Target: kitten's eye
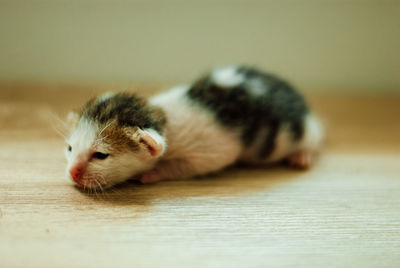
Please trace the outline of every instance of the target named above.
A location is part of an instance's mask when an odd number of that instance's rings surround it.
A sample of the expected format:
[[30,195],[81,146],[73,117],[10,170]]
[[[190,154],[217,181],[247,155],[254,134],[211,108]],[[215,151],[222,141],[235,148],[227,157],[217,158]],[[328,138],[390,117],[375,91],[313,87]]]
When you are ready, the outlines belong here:
[[96,152],[93,154],[93,158],[99,159],[102,160],[108,157],[109,155],[110,154],[105,154],[100,152]]
[[67,148],[70,153],[72,150],[72,148],[69,144]]

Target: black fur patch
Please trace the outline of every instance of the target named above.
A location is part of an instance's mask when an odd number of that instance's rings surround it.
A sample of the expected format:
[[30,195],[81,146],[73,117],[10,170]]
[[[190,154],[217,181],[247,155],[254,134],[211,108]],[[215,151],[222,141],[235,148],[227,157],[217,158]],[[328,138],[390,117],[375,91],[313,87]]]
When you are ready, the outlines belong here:
[[119,126],[130,126],[134,127],[136,126],[142,129],[147,128],[153,128],[162,134],[166,121],[165,115],[161,109],[148,105],[146,100],[129,93],[118,93],[104,100],[96,98],[90,100],[84,107],[81,112],[81,116],[85,117],[98,122],[101,124],[105,124],[111,120],[115,120]]
[[[259,154],[260,158],[265,158],[273,152],[275,147],[275,140],[280,126],[284,123],[289,125],[294,142],[302,138],[304,131],[303,121],[305,116],[308,112],[307,106],[302,96],[291,86],[286,82],[270,74],[263,73],[255,69],[244,67],[237,68],[237,73],[242,74],[245,78],[242,83],[233,87],[221,87],[213,82],[211,75],[207,75],[195,83],[189,90],[187,94],[191,100],[202,105],[215,112],[217,120],[227,127],[241,130],[243,144],[247,146],[251,145],[254,141],[261,129],[267,127],[268,131],[266,135],[264,143],[260,149]],[[265,91],[255,95],[251,92],[254,80],[257,80],[257,84]]]

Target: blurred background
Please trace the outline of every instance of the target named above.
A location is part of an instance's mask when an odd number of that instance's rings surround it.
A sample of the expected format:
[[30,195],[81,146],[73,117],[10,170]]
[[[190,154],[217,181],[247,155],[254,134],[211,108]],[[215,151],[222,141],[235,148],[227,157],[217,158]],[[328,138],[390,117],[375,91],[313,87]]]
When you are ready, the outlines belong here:
[[374,0],[231,0],[177,1],[159,0],[136,1],[52,0],[16,0],[8,1],[0,0],[0,81],[119,83],[145,82],[178,83],[190,81],[210,68],[230,64],[247,64],[277,73],[303,88],[321,90],[333,89],[352,90],[400,90],[400,1]]

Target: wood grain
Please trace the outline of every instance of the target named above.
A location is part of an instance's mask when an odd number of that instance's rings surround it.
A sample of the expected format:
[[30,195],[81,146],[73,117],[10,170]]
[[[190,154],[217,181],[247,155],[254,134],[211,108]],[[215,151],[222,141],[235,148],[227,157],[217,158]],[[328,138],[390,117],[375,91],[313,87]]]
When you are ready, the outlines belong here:
[[[70,109],[78,107],[87,97],[105,89],[77,86],[1,84],[0,92],[0,267],[267,267],[400,267],[400,95],[387,95],[307,92],[306,96],[325,122],[328,135],[325,151],[313,169],[302,172],[279,166],[264,168],[235,167],[217,174],[190,180],[165,182],[145,186],[134,183],[127,183],[107,193],[88,194],[78,190],[64,175],[63,141],[54,129],[62,126],[55,115],[64,117]],[[159,87],[142,85],[126,88],[142,90],[143,94],[149,94]]]

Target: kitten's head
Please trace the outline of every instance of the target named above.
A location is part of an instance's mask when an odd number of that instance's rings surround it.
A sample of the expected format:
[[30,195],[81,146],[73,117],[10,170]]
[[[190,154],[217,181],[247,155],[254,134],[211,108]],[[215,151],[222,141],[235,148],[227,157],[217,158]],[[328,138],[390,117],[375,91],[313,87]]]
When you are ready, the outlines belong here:
[[75,115],[74,127],[67,139],[66,157],[68,161],[67,168],[67,175],[80,186],[91,189],[103,189],[124,181],[144,171],[151,169],[159,158],[164,153],[166,146],[163,131],[165,123],[165,117],[161,110],[151,106],[144,100],[128,93],[109,94],[90,100],[84,107],[80,113]]

